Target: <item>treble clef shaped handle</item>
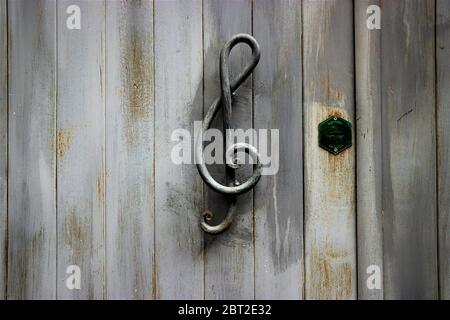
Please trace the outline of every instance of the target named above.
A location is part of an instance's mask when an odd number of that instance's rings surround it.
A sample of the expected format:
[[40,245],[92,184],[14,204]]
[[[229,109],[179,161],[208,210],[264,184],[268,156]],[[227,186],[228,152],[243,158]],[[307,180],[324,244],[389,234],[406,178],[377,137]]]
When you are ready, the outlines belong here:
[[[210,211],[206,211],[203,215],[201,225],[202,229],[207,233],[216,234],[223,232],[231,225],[235,213],[236,205],[236,196],[252,189],[260,179],[262,166],[260,162],[260,157],[256,148],[248,143],[237,143],[233,144],[227,149],[229,137],[228,133],[231,128],[232,100],[231,96],[237,89],[250,75],[258,63],[260,58],[260,49],[256,40],[251,36],[247,34],[237,34],[230,39],[223,47],[220,54],[220,72],[221,94],[213,103],[205,115],[202,126],[202,131],[198,137],[196,145],[195,154],[196,165],[200,175],[204,181],[210,188],[219,193],[229,196],[230,206],[224,220],[217,225],[212,225],[208,224],[213,215]],[[217,114],[220,107],[222,108],[223,116],[223,126],[225,134],[225,141],[226,185],[221,184],[212,177],[204,162],[203,155],[203,148],[204,134],[210,127],[212,122]],[[252,59],[237,76],[230,83],[228,62],[230,53],[233,47],[240,43],[244,43],[250,46],[252,53]],[[236,151],[243,151],[250,155],[252,159],[256,159],[256,163],[253,167],[253,172],[252,176],[242,183],[237,182],[235,171],[240,165],[232,158]]]

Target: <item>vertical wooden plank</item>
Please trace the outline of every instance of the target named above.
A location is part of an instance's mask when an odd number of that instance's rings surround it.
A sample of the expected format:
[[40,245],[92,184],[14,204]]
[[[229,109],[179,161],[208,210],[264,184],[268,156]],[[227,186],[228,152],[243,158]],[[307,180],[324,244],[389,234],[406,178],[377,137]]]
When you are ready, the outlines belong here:
[[107,276],[108,282],[107,295],[108,299],[147,299],[152,298],[154,239],[154,213],[153,126],[154,95],[153,68],[153,1],[116,1],[106,2],[106,78],[106,156],[107,174],[106,178],[107,228]]
[[354,1],[355,11],[355,43],[356,127],[357,199],[357,219],[358,299],[383,299],[383,289],[368,289],[367,280],[371,273],[367,274],[368,267],[377,266],[382,273],[383,264],[382,203],[382,154],[381,111],[381,84],[380,80],[381,64],[381,31],[376,29],[370,30],[367,26],[367,8],[371,5],[380,5],[378,0]]
[[203,99],[202,80],[203,71],[202,28],[202,2],[197,0],[181,1],[156,0],[154,9],[155,29],[155,188],[155,256],[156,265],[154,272],[156,277],[155,296],[162,299],[200,299],[204,297],[203,280],[204,271],[203,248],[203,233],[199,225],[202,208],[202,182],[194,164],[175,164],[171,158],[171,148],[178,143],[171,140],[172,133],[178,129],[189,130],[191,137],[190,145],[192,150],[194,134],[194,120],[201,120]]
[[[205,299],[254,299],[254,268],[252,196],[252,191],[238,197],[235,220],[231,227],[223,234],[211,236],[205,235]],[[235,0],[231,1],[211,0],[205,0],[203,4],[204,24],[204,57],[205,61],[204,80],[204,114],[213,102],[220,94],[219,61],[220,51],[225,43],[236,33],[251,33],[251,0]],[[251,80],[247,80],[236,92],[233,101],[232,124],[234,128],[248,129],[252,127],[252,90]],[[214,215],[214,220],[210,223],[214,224],[222,220],[229,206],[227,198],[205,187],[205,205]],[[250,49],[244,44],[234,48],[230,57],[230,80],[235,75],[240,72],[251,57]],[[223,165],[213,165],[210,172],[220,181],[224,182],[225,171]],[[218,117],[213,126],[222,129],[222,117]],[[240,177],[238,172],[238,180],[244,181],[245,177]]]
[[52,0],[29,1],[21,0],[8,1],[9,21],[9,154],[8,209],[9,214],[8,229],[8,299],[54,299],[56,295],[56,245],[55,160],[56,90],[55,81],[56,47],[56,2]]
[[[260,62],[254,73],[254,129],[279,129],[279,168],[275,175],[262,176],[255,190],[255,299],[301,299],[303,295],[303,189],[302,130],[302,49],[301,0],[279,1],[264,0],[253,2],[253,25],[254,35],[261,47],[262,54]],[[272,161],[277,161],[271,150]]]
[[303,4],[303,17],[304,53],[303,57],[304,81],[305,187],[305,298],[310,299],[356,299],[355,195],[355,148],[352,147],[335,156],[318,147],[318,124],[332,115],[336,115],[354,123],[354,78],[353,37],[348,35],[353,34],[353,2],[348,0],[330,1],[315,1],[305,0]]
[[7,139],[8,121],[7,117],[8,113],[7,96],[7,81],[8,74],[7,65],[8,67],[7,58],[7,0],[1,0],[0,3],[0,257],[1,261],[0,266],[0,299],[6,299],[7,263],[7,191],[7,178],[8,174],[7,161],[8,152]]
[[[57,110],[57,195],[58,221],[58,299],[103,299],[105,253],[104,236],[104,195],[105,165],[104,161],[105,137],[105,106],[104,41],[105,1],[85,1],[63,0],[57,2],[58,10],[58,87]],[[78,265],[81,271],[81,290],[69,290],[66,286],[66,270],[69,265]],[[69,5],[78,5],[81,10],[81,29],[67,29],[66,24],[68,15],[66,11]]]
[[436,223],[436,168],[435,109],[435,45],[434,18],[435,12],[434,1],[405,0],[401,1],[383,1],[382,38],[382,95],[383,121],[382,125],[383,139],[383,159],[384,263],[385,281],[384,290],[386,299],[432,299],[438,296],[437,244]]
[[438,128],[437,132],[438,148],[438,209],[439,215],[438,219],[439,225],[439,261],[440,279],[439,283],[441,299],[450,299],[450,197],[450,141],[449,137],[450,127],[450,91],[448,87],[450,79],[450,2],[443,0],[437,0],[436,5],[436,45],[437,97],[437,110]]

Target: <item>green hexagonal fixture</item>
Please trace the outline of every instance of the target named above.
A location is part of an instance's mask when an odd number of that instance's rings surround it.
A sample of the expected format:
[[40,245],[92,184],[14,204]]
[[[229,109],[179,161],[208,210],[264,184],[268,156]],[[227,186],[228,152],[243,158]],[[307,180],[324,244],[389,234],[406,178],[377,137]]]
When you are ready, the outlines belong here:
[[329,118],[320,123],[318,127],[319,135],[319,146],[324,149],[333,154],[333,155],[337,155],[346,149],[352,146],[352,126],[350,122],[346,120],[336,116],[330,116]]

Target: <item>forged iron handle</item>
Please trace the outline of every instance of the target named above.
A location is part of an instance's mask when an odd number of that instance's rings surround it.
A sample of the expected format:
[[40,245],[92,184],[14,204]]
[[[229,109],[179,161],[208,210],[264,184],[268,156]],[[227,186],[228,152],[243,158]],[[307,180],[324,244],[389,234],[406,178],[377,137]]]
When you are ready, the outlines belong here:
[[[228,129],[231,129],[232,99],[231,95],[250,75],[258,63],[260,58],[260,50],[259,45],[253,37],[247,34],[237,34],[230,39],[223,47],[220,54],[220,72],[221,94],[213,103],[206,114],[202,126],[202,131],[199,136],[196,144],[195,157],[198,171],[203,180],[210,188],[219,193],[229,196],[229,201],[230,205],[224,220],[217,225],[211,225],[208,223],[212,218],[214,214],[209,211],[205,211],[201,219],[201,228],[206,232],[212,234],[217,234],[226,230],[232,223],[236,209],[236,196],[252,189],[260,179],[261,171],[260,155],[255,147],[246,143],[236,143],[232,145],[225,151],[226,165],[226,185],[221,184],[214,179],[209,172],[204,162],[203,155],[203,148],[204,134],[210,127],[212,122],[217,114],[220,107],[222,108],[223,116],[223,126],[225,134],[225,140],[224,149],[226,149],[228,138]],[[230,82],[228,61],[230,53],[233,47],[240,43],[244,43],[250,46],[252,53],[252,59],[237,76],[234,80]],[[234,163],[232,158],[234,153],[239,150],[243,150],[256,160],[253,170],[252,176],[243,183],[239,183],[236,179],[235,170],[240,166]]]

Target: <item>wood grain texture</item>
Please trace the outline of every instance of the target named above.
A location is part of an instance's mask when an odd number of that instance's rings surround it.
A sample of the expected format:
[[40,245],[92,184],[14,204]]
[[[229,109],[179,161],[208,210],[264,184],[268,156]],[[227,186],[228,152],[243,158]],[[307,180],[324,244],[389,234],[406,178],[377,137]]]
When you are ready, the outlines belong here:
[[153,54],[153,2],[149,0],[143,1],[115,1],[106,3],[106,78],[106,154],[107,174],[106,178],[107,228],[107,276],[108,282],[107,295],[108,299],[148,299],[153,297],[154,222],[154,172],[153,168],[154,154],[153,121],[154,107]]
[[56,299],[56,182],[56,152],[55,148],[56,136],[56,87],[55,83],[56,63],[56,2],[52,0],[29,1],[21,0],[8,1],[9,41],[9,159],[13,160],[9,163],[8,200],[8,242],[9,246],[8,257],[8,299]]
[[358,275],[358,299],[383,299],[383,289],[368,289],[367,281],[372,272],[367,273],[368,267],[373,266],[379,267],[382,275],[383,262],[382,223],[382,151],[381,112],[381,54],[380,50],[381,38],[381,31],[376,29],[369,30],[366,24],[368,16],[367,9],[370,5],[380,5],[378,0],[355,1],[355,55],[356,127],[357,201],[357,219]]
[[[194,164],[175,164],[171,158],[171,150],[178,142],[170,140],[175,129],[187,129],[193,138],[194,120],[201,120],[203,100],[202,79],[203,69],[202,28],[202,2],[197,0],[181,1],[169,1],[157,0],[154,7],[155,27],[155,188],[155,259],[155,297],[163,299],[200,299],[204,297],[204,285],[203,234],[199,224],[202,208],[202,182]],[[193,141],[188,141],[187,145],[193,145]]]
[[[302,109],[302,48],[301,1],[277,1],[265,0],[253,2],[253,25],[254,35],[261,47],[262,54],[260,62],[254,73],[254,129],[279,129],[279,159],[276,158],[276,152],[268,145],[266,150],[269,150],[275,175],[262,176],[255,190],[255,299],[301,299],[303,295],[303,198]],[[275,162],[280,162],[276,173]]]
[[440,298],[450,300],[450,140],[449,136],[450,128],[450,92],[449,88],[450,78],[450,2],[443,0],[436,0],[436,73],[437,77],[436,81],[437,105],[437,130],[438,152],[437,156],[438,170],[438,210],[439,214],[438,218],[439,250],[439,278]]
[[[252,191],[238,197],[236,210],[235,221],[227,231],[219,235],[209,236],[205,234],[205,299],[254,299],[253,216]],[[220,51],[223,46],[235,33],[251,33],[251,0],[222,1],[218,0],[203,0],[204,30],[204,114],[213,102],[220,94],[219,59]],[[251,80],[247,80],[237,91],[233,98],[232,115],[232,128],[248,129],[252,127],[252,87]],[[229,206],[227,199],[222,195],[216,193],[205,186],[205,207],[215,214],[212,224],[218,223],[225,215]],[[241,71],[251,57],[251,52],[247,45],[243,44],[234,48],[230,56],[230,79]],[[223,165],[211,165],[211,172],[218,181],[225,182],[225,170]],[[214,128],[222,129],[222,115],[212,124]],[[246,170],[239,170],[237,176],[239,181],[244,181],[247,176],[242,175]]]
[[303,57],[304,77],[304,103],[305,201],[305,298],[310,299],[356,299],[356,264],[355,221],[355,149],[353,146],[336,156],[318,147],[318,124],[332,115],[336,115],[348,120],[354,124],[354,76],[353,37],[349,36],[353,31],[353,1],[308,1],[303,1],[303,21],[304,53]]
[[[81,1],[63,0],[57,2],[58,12],[58,80],[57,117],[57,203],[58,225],[58,299],[100,299],[104,297],[105,240],[104,236],[105,228],[105,76],[105,1]],[[81,271],[81,290],[69,290],[66,286],[66,270],[69,265],[78,265]],[[68,15],[66,11],[69,5],[78,5],[81,10],[81,29],[67,29],[66,24]]]
[[[450,299],[450,140],[447,136],[450,129],[450,3],[446,0],[153,0],[0,0],[0,299],[356,299]],[[217,223],[228,209],[228,200],[205,187],[194,164],[175,164],[171,158],[175,142],[172,135],[176,129],[187,129],[193,139],[185,143],[193,148],[194,124],[220,93],[218,62],[220,49],[231,36],[240,32],[253,34],[263,50],[259,65],[233,98],[233,126],[237,128],[279,129],[279,169],[275,176],[263,176],[253,191],[238,197],[238,213],[229,231],[217,236],[205,235],[199,225],[202,210],[211,209]],[[335,157],[318,146],[317,125],[331,115],[338,115],[352,122],[354,129],[353,147]],[[246,45],[238,45],[231,54],[232,79],[248,61],[251,52]],[[378,265],[382,269],[383,287],[380,291],[367,289],[367,266]],[[382,30],[367,30],[367,11],[369,4],[381,5]],[[66,289],[67,267],[74,264],[81,267],[81,290]],[[66,26],[68,5],[81,6],[81,30],[69,30]],[[210,168],[216,178],[223,181],[225,168],[221,164]],[[249,176],[248,168],[239,173],[239,181]],[[222,128],[221,112],[213,125]]]
[[6,299],[7,265],[7,207],[7,187],[8,169],[7,165],[8,149],[7,141],[8,135],[8,105],[7,103],[8,89],[7,85],[8,81],[7,32],[7,0],[0,0],[0,261],[0,299]]
[[435,86],[435,47],[434,18],[435,12],[434,1],[421,1],[406,0],[402,1],[382,1],[383,15],[382,24],[382,94],[383,122],[382,126],[383,138],[383,204],[385,299],[433,299],[438,297],[437,243],[436,224],[436,191]]

